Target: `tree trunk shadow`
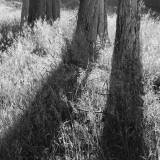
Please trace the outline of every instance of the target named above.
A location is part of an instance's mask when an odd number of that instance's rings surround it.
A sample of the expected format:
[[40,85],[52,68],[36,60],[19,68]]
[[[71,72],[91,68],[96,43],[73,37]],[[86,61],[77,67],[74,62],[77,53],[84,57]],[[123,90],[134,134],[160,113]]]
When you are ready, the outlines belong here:
[[[9,159],[15,160],[20,159],[28,159],[32,160],[35,159],[39,159],[39,160],[43,157],[47,158],[48,155],[52,155],[52,158],[59,156],[63,157],[65,153],[64,147],[60,144],[60,140],[58,138],[61,123],[68,120],[70,128],[73,117],[73,109],[69,102],[70,101],[75,101],[81,96],[81,92],[80,87],[77,91],[77,78],[79,75],[79,67],[82,66],[79,61],[73,60],[72,59],[74,48],[73,42],[66,41],[67,45],[66,49],[62,50],[63,54],[62,58],[63,58],[62,62],[56,70],[51,70],[50,73],[43,85],[37,92],[35,97],[33,101],[29,103],[23,114],[16,122],[13,127],[9,129],[5,136],[1,141],[0,150],[0,159],[4,160]],[[83,64],[87,64],[86,62]]]

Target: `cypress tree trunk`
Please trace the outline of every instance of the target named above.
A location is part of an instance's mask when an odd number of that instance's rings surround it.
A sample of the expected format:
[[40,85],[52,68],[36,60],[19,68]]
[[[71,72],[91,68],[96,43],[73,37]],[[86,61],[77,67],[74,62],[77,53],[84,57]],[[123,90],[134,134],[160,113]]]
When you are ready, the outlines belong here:
[[31,0],[29,6],[29,13],[28,20],[29,24],[33,23],[36,19],[42,18],[43,21],[45,17],[50,23],[50,24],[58,18],[60,18],[60,0]]
[[77,26],[76,33],[83,32],[90,43],[91,42],[95,42],[98,36],[102,39],[108,37],[107,18],[107,0],[80,0],[80,4],[79,9]]
[[21,24],[20,24],[22,28],[24,26],[28,19],[29,7],[29,0],[24,0],[22,1],[22,5],[21,18]]
[[140,28],[140,18],[141,0],[120,0],[119,5],[117,21],[117,26],[114,51],[112,59],[112,67],[110,81],[110,86],[106,109],[104,116],[106,118],[104,123],[103,142],[103,147],[105,155],[110,157],[114,159],[125,160],[142,160],[147,154],[147,148],[144,141],[143,134],[143,101],[141,97],[143,93],[142,76],[142,68],[140,52],[140,40],[139,36]]
[[83,62],[88,62],[86,61],[91,60],[94,55],[93,54],[93,44],[95,44],[98,36],[99,36],[101,42],[104,43],[108,38],[108,34],[107,15],[107,0],[80,0],[80,4],[79,8],[77,25],[76,32],[76,40],[78,50],[83,48],[83,51],[79,51],[76,59],[78,59]]

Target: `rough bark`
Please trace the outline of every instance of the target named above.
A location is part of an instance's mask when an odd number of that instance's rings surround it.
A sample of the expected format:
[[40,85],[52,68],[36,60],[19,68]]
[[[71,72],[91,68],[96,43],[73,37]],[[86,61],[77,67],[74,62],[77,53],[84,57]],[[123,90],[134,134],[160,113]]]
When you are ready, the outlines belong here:
[[29,13],[28,20],[29,24],[31,24],[37,19],[41,18],[43,21],[46,17],[46,20],[50,22],[51,25],[52,23],[52,22],[59,18],[60,18],[60,1],[58,0],[32,0],[31,2],[30,0],[29,9]]
[[24,0],[22,1],[22,5],[21,18],[21,27],[23,27],[27,21],[28,20],[29,6],[29,0]]
[[91,42],[95,42],[97,38],[97,36],[101,36],[99,37],[103,39],[107,37],[108,37],[107,20],[107,0],[80,0],[80,5],[79,9],[77,26],[76,33],[80,32],[84,32],[84,35],[85,33],[87,40]]
[[[80,0],[80,4],[79,8],[77,25],[76,32],[77,39],[75,40],[78,44],[77,45],[79,49],[82,48],[86,50],[79,53],[79,58],[86,62],[88,60],[86,59],[90,59],[94,56],[93,53],[93,44],[95,44],[98,36],[99,36],[100,40],[100,42],[104,43],[107,39],[108,38],[107,17],[107,0]],[[84,60],[84,56],[85,58],[86,60]]]
[[117,24],[114,53],[112,59],[112,67],[110,81],[110,87],[107,102],[106,110],[104,114],[105,119],[105,123],[103,135],[103,147],[105,155],[115,159],[136,160],[142,160],[147,154],[147,148],[146,148],[143,136],[143,103],[142,96],[143,92],[142,75],[142,68],[140,52],[140,40],[139,36],[140,28],[140,18],[141,0],[120,0],[117,18]]

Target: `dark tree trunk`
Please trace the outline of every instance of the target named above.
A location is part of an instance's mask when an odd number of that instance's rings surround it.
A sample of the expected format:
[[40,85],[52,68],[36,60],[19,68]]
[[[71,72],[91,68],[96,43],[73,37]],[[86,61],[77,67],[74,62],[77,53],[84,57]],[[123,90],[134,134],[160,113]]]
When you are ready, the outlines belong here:
[[97,36],[98,36],[103,39],[107,37],[108,37],[107,20],[107,0],[80,0],[80,3],[78,17],[77,28],[76,33],[80,32],[84,32],[85,35],[89,42],[94,42],[97,40]]
[[58,0],[30,0],[29,9],[28,23],[31,24],[37,19],[42,18],[43,21],[44,19],[45,17],[46,19],[46,20],[50,22],[50,24],[58,18],[60,18],[60,1]]
[[101,42],[104,43],[107,39],[108,41],[107,14],[107,0],[80,0],[80,3],[78,15],[78,19],[76,31],[76,37],[77,37],[75,41],[76,41],[78,47],[76,48],[81,49],[81,48],[85,49],[81,52],[79,52],[79,57],[76,59],[81,59],[86,62],[87,60],[92,58],[94,56],[93,53],[93,44],[95,44],[98,36],[99,36]]
[[105,156],[109,156],[114,159],[125,160],[142,160],[147,154],[147,148],[144,141],[143,132],[143,103],[142,96],[143,92],[142,77],[142,68],[140,52],[140,40],[139,36],[140,28],[140,18],[141,0],[120,0],[119,5],[117,21],[117,26],[114,51],[112,59],[112,67],[110,81],[110,87],[107,102],[106,110],[104,114],[105,119],[105,123],[103,135],[103,147]]
[[24,0],[22,1],[22,5],[21,18],[21,27],[23,27],[27,21],[28,20],[29,8],[29,0]]

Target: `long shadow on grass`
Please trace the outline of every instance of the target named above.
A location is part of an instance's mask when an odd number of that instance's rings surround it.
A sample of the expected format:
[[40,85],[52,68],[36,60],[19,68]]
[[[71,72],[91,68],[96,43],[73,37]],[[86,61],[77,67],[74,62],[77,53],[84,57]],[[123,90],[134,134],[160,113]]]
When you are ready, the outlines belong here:
[[33,102],[30,102],[28,108],[14,126],[15,127],[11,128],[4,138],[1,145],[0,152],[0,159],[5,160],[10,160],[27,159],[31,160],[36,159],[40,159],[43,157],[46,159],[53,158],[54,160],[56,156],[64,157],[65,151],[64,147],[60,144],[60,140],[58,139],[59,129],[61,122],[68,122],[68,126],[72,126],[71,124],[73,117],[73,109],[69,102],[70,101],[75,101],[81,94],[81,89],[77,90],[77,78],[79,75],[79,62],[72,59],[73,50],[73,46],[68,43],[67,49],[63,54],[63,61],[56,70],[50,71],[50,74],[40,90],[38,90]]

